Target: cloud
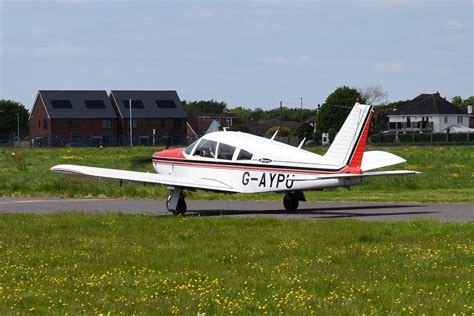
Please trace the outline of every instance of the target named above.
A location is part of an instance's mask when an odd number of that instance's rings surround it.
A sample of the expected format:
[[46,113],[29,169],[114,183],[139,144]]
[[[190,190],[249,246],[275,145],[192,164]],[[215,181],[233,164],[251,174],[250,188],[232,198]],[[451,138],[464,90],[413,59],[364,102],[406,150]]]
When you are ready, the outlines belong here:
[[455,20],[449,20],[446,25],[448,29],[455,30],[459,30],[463,29],[464,25],[461,21]]
[[407,66],[402,62],[398,61],[389,61],[385,62],[376,62],[371,64],[370,67],[371,71],[377,73],[392,74],[405,72],[407,70]]
[[36,50],[36,52],[40,55],[42,55],[56,57],[64,57],[75,56],[79,55],[83,52],[82,48],[78,46],[64,45],[53,45],[55,46],[51,46],[41,47]]

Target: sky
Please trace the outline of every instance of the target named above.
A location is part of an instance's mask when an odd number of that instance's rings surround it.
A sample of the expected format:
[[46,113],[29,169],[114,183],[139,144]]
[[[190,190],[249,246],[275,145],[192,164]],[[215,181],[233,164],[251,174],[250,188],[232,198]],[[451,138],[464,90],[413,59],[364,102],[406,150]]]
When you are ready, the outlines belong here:
[[381,85],[388,95],[387,102],[411,99],[422,93],[438,92],[449,99],[457,94],[464,98],[474,95],[473,40],[474,1],[395,0],[269,1],[113,1],[67,0],[44,1],[0,0],[0,98],[20,101],[30,110],[38,90],[176,90],[182,100],[204,100],[213,99],[227,102],[229,109],[238,106],[269,109],[278,106],[281,100],[285,106],[298,107],[302,97],[305,109],[324,103],[327,96],[338,87],[345,85],[358,88]]

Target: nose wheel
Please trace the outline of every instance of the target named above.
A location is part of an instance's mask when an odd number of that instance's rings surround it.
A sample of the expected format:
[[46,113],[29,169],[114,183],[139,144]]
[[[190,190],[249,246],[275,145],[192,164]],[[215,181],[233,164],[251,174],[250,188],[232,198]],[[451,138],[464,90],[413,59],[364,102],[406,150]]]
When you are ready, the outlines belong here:
[[184,196],[183,190],[180,188],[174,188],[170,193],[167,199],[166,204],[167,210],[173,214],[174,215],[183,215],[186,213],[187,207]]

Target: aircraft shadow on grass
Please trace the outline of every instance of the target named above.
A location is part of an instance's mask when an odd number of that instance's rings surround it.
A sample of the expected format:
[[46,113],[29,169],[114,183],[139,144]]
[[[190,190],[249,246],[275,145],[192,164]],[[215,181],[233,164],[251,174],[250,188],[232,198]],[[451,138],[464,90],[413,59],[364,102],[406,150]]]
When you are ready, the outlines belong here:
[[[295,215],[303,215],[304,217],[317,218],[348,218],[367,217],[390,216],[399,216],[422,215],[439,213],[435,211],[424,211],[420,210],[414,211],[409,211],[408,209],[426,207],[423,205],[384,205],[378,206],[370,205],[366,206],[363,205],[359,206],[327,207],[310,208],[300,209],[296,211],[290,212],[284,210],[274,209],[261,210],[263,209],[253,210],[188,210],[189,214],[186,216],[224,216],[247,215],[286,215],[290,216]],[[406,211],[399,211],[387,212],[383,211],[377,212],[365,212],[363,211],[378,210],[388,210],[391,209],[407,209]]]

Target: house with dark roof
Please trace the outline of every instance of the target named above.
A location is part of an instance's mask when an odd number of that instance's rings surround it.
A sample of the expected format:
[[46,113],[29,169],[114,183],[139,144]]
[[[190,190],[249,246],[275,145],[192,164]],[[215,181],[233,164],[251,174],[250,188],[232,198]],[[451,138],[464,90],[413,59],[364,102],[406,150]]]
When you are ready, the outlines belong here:
[[[113,90],[110,94],[110,100],[116,112],[118,119],[118,136],[123,142],[128,143],[131,134],[134,143],[142,145],[186,143],[187,125],[186,126],[187,115],[176,91],[151,91],[121,90]],[[132,127],[130,132],[130,121]]]
[[421,94],[412,100],[395,109],[386,116],[389,118],[388,131],[415,132],[427,132],[438,133],[443,131],[452,126],[469,127],[469,116],[464,110],[459,108],[440,96],[439,92],[432,94]]
[[107,92],[102,90],[86,91],[54,90],[39,90],[29,118],[30,137],[34,146],[86,146],[113,145],[116,138],[117,116],[109,99]]
[[211,131],[220,130],[224,128],[233,126],[242,123],[239,117],[232,113],[224,112],[222,113],[212,113],[194,114],[190,114],[188,118],[188,122],[191,128],[197,135],[201,136]]

